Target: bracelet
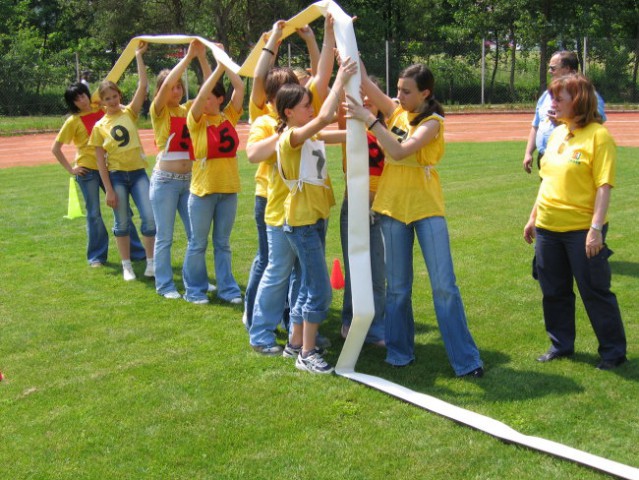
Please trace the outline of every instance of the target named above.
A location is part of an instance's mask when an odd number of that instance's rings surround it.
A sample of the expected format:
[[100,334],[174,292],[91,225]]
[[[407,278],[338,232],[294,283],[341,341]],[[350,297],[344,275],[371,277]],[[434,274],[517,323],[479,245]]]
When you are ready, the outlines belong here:
[[601,232],[602,232],[602,225],[592,223],[590,228],[596,231]]
[[381,119],[377,118],[366,128],[370,131],[376,124],[380,122],[380,120]]
[[268,48],[264,47],[263,49],[262,47],[262,51],[265,51],[271,54],[271,55],[275,56],[275,52],[272,50]]

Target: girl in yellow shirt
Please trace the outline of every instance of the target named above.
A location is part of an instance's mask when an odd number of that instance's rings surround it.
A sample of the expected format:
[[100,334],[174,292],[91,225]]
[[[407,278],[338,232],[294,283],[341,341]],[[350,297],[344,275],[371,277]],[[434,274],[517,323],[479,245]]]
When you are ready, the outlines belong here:
[[183,277],[186,289],[185,300],[198,304],[205,304],[209,302],[207,295],[209,285],[205,257],[210,231],[213,224],[214,262],[218,297],[233,304],[242,304],[241,291],[232,273],[230,237],[236,214],[240,180],[236,153],[239,145],[239,138],[235,127],[241,115],[244,95],[244,85],[242,79],[230,70],[226,72],[233,87],[233,94],[226,108],[220,109],[227,96],[223,83],[219,82],[225,69],[219,63],[215,70],[202,86],[187,116],[187,124],[193,144],[195,162],[193,168],[188,207],[192,236],[187,249],[183,270]]
[[404,69],[398,81],[398,103],[387,96],[364,75],[362,82],[364,92],[388,120],[388,130],[370,111],[348,96],[347,116],[361,120],[376,137],[385,152],[385,163],[372,209],[381,215],[386,264],[387,294],[385,313],[385,339],[387,350],[386,362],[399,368],[414,362],[414,320],[412,306],[413,260],[414,238],[418,239],[430,278],[435,312],[449,360],[457,376],[482,377],[483,368],[479,353],[468,328],[461,296],[457,286],[453,267],[439,175],[434,168],[444,154],[444,126],[443,109],[434,97],[434,75],[425,65],[416,64]]
[[153,251],[156,230],[149,195],[149,179],[145,169],[147,165],[139,137],[136,123],[146,95],[147,82],[146,69],[143,58],[148,46],[145,42],[141,42],[135,52],[139,81],[134,97],[129,105],[122,107],[122,94],[117,85],[109,81],[102,82],[98,90],[101,101],[105,108],[105,115],[95,126],[92,132],[89,144],[95,147],[98,167],[106,192],[106,204],[114,209],[115,219],[113,231],[122,261],[124,281],[133,281],[136,277],[131,265],[129,237],[129,194],[133,199],[140,214],[142,239],[146,253],[147,263],[144,275],[148,277],[154,277]]
[[346,80],[357,72],[356,61],[348,59],[342,63],[332,87],[316,118],[315,118],[310,92],[302,86],[293,84],[283,85],[278,92],[275,101],[280,122],[278,129],[281,135],[278,144],[278,169],[282,178],[290,190],[284,204],[284,233],[299,261],[301,269],[301,283],[299,293],[291,309],[292,332],[288,343],[301,350],[295,363],[298,369],[321,374],[331,373],[334,369],[323,358],[316,346],[316,337],[319,325],[326,317],[331,300],[331,287],[325,260],[325,245],[326,223],[330,206],[335,202],[326,171],[326,158],[323,141],[338,142],[343,140],[343,131],[335,139],[335,133],[319,132],[332,121],[337,108],[340,92]]

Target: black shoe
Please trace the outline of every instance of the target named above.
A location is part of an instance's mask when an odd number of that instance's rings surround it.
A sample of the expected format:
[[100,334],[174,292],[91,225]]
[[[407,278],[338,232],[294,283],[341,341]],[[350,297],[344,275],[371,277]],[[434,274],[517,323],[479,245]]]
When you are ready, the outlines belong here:
[[461,376],[462,377],[476,378],[480,378],[483,377],[484,373],[484,369],[481,367],[479,367]]
[[543,363],[549,362],[556,359],[568,357],[568,356],[572,355],[572,352],[567,353],[563,353],[551,350],[549,350],[549,351],[542,355],[537,358],[537,361]]
[[615,359],[609,360],[602,360],[596,367],[597,369],[602,370],[609,370],[613,369],[627,361],[627,357],[626,356],[622,356]]

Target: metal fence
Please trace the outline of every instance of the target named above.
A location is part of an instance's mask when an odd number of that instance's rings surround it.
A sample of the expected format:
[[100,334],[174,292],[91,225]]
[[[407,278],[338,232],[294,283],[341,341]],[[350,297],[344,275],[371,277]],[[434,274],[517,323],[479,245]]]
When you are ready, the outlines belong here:
[[[435,95],[443,105],[533,105],[540,92],[540,53],[538,48],[526,48],[498,45],[491,42],[468,42],[462,43],[402,41],[391,42],[382,39],[361,44],[361,54],[369,73],[377,76],[390,95],[395,95],[397,79],[402,68],[412,63],[425,63],[432,69],[436,79]],[[65,86],[76,79],[81,72],[89,70],[93,87],[106,75],[111,65],[117,58],[117,52],[94,52],[91,58],[82,58],[75,54],[57,57],[44,73],[34,65],[34,78],[25,78],[18,92],[7,88],[0,89],[0,115],[58,115],[67,112],[62,97]],[[578,51],[584,73],[590,77],[607,104],[639,104],[639,86],[637,81],[638,59],[634,40],[585,38],[571,41],[562,40],[551,43],[549,54],[561,47]],[[303,67],[308,66],[308,58],[301,39],[292,37],[280,48],[279,63]],[[153,74],[176,63],[176,47],[164,47],[146,55],[152,84]],[[132,94],[136,85],[135,67],[131,66],[120,86],[126,94]],[[196,93],[198,81],[192,72],[189,81],[191,96]]]

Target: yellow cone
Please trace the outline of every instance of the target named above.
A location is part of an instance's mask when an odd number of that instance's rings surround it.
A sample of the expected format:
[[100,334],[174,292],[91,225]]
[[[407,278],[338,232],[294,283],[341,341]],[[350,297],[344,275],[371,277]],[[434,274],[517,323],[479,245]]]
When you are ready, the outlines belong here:
[[72,219],[86,216],[82,212],[78,194],[77,187],[74,177],[70,177],[69,190],[68,209],[68,213],[63,217],[67,219]]

